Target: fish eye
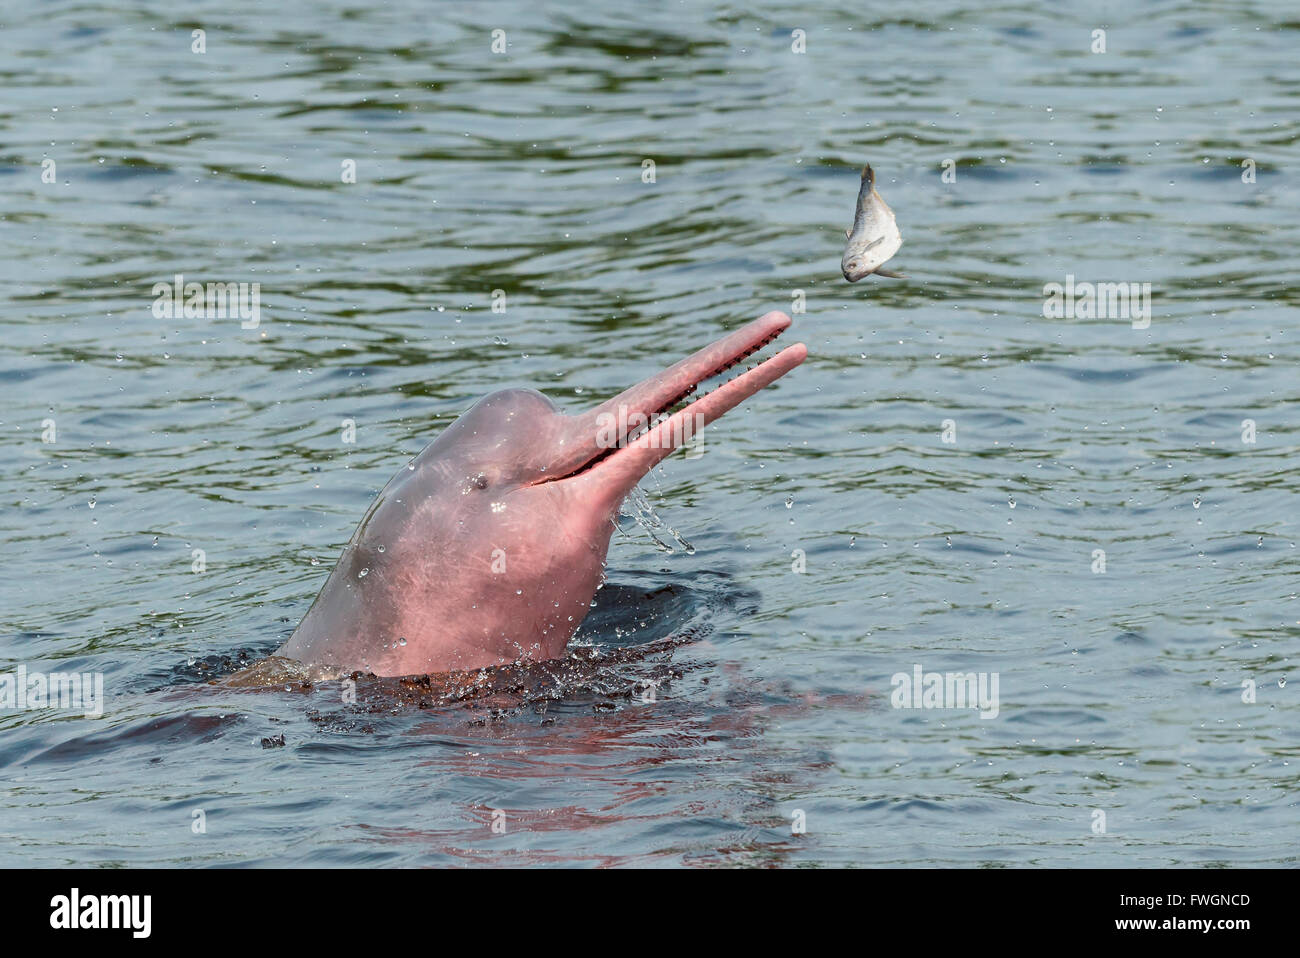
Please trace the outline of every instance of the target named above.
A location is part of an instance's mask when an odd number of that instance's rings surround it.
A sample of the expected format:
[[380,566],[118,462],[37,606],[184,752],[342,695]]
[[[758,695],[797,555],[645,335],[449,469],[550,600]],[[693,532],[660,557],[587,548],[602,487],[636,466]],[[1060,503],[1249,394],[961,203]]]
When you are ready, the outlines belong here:
[[855,270],[858,268],[858,264],[856,261],[848,264],[848,270]]

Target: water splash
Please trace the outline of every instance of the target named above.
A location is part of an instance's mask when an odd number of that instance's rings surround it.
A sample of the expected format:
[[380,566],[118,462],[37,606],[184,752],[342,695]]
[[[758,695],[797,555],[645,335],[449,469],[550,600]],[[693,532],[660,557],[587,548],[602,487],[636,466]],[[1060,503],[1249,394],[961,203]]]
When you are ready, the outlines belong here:
[[[672,554],[676,551],[673,543],[688,555],[694,554],[695,550],[694,546],[672,527],[668,525],[658,516],[645,492],[639,487],[635,487],[620,507],[620,513],[631,516],[637,525],[647,533],[659,551]],[[632,538],[620,524],[619,531],[629,538]]]

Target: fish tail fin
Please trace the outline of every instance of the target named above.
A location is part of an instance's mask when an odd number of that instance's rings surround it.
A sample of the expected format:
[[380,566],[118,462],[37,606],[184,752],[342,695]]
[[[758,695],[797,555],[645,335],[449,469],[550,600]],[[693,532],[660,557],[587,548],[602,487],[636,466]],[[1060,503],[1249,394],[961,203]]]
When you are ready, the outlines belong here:
[[861,180],[869,185],[869,186],[874,187],[874,172],[869,164],[863,166],[861,173]]

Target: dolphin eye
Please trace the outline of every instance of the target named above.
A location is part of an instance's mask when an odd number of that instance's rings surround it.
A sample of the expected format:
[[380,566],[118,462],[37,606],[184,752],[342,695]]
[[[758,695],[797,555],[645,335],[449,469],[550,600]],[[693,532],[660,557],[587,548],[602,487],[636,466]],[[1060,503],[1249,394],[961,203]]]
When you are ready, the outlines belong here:
[[487,477],[481,473],[471,480],[472,484],[477,488],[481,490],[487,488],[489,484]]

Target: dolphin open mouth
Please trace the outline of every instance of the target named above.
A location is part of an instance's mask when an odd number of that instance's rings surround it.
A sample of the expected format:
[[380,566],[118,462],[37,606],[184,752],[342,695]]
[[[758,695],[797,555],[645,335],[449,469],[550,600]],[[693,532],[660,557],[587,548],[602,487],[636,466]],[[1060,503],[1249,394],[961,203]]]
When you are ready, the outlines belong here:
[[625,494],[655,465],[698,431],[800,364],[808,352],[803,343],[794,344],[701,393],[701,387],[720,378],[776,340],[791,324],[791,318],[774,310],[629,389],[580,418],[591,434],[583,438],[584,456],[576,465],[541,481],[594,478]]

